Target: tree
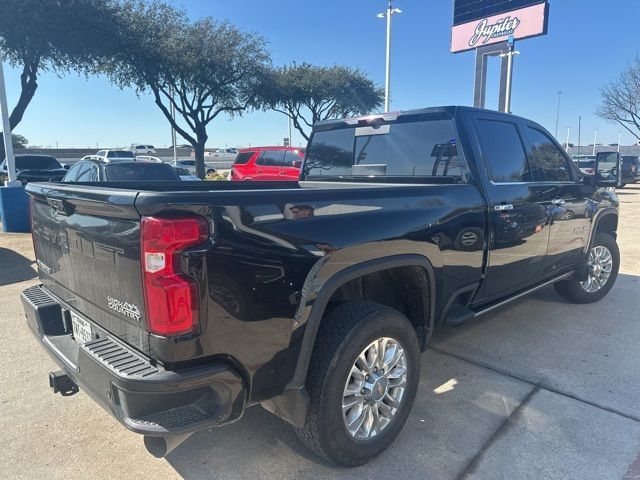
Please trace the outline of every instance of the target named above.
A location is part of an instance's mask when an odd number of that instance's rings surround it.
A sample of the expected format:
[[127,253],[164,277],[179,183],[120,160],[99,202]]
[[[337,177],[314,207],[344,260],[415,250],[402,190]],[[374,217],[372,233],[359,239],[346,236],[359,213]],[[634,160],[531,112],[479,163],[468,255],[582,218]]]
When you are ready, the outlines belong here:
[[[208,138],[207,125],[222,113],[236,115],[255,105],[258,90],[270,65],[270,56],[265,47],[265,40],[256,34],[244,32],[227,22],[204,18],[191,22],[183,11],[159,2],[149,3],[133,0],[124,4],[120,14],[119,52],[106,70],[119,87],[133,86],[140,93],[150,91],[156,104],[175,130],[193,146],[196,160],[196,174],[202,178],[204,174],[204,149]],[[174,107],[181,121],[174,121],[170,111]]]
[[12,130],[19,124],[38,87],[38,75],[43,71],[52,71],[60,74],[72,71],[87,73],[93,68],[99,58],[110,53],[111,23],[116,7],[112,0],[2,0],[0,19],[0,57],[4,56],[11,66],[21,68],[20,82],[21,88],[19,98],[10,115],[10,123]]
[[16,149],[25,149],[28,147],[28,143],[29,143],[28,139],[22,135],[18,134],[12,133],[12,140],[13,148]]
[[295,127],[305,139],[309,140],[308,130],[318,121],[330,118],[339,118],[370,113],[383,105],[383,90],[377,86],[360,70],[338,65],[326,67],[304,63],[281,67],[272,71],[268,82],[261,95],[263,107],[277,111],[286,115],[292,120]]
[[[9,117],[11,129],[15,128],[21,121],[38,88],[38,75],[44,71],[50,71],[61,74],[71,71],[87,74],[95,68],[99,60],[111,54],[113,46],[108,40],[113,37],[111,28],[117,5],[113,0],[2,0],[0,19],[0,60],[7,60],[10,65],[21,69],[19,98]],[[0,158],[4,158],[4,144],[0,141]]]
[[596,109],[596,114],[602,118],[611,122],[617,123],[623,127],[640,141],[640,57],[636,57],[634,62],[630,64],[626,70],[616,79],[605,84],[601,89],[602,104]]

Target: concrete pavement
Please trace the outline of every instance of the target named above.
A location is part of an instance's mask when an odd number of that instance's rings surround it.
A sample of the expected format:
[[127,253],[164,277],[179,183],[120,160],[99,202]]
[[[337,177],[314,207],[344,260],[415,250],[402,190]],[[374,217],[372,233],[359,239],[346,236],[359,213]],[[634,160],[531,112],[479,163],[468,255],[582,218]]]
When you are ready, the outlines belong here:
[[30,235],[0,234],[0,332],[0,430],[0,478],[180,478],[193,479],[226,478],[305,478],[528,479],[640,479],[640,240],[640,185],[620,190],[621,210],[619,239],[622,255],[621,275],[611,293],[598,304],[582,306],[566,303],[550,287],[491,313],[459,329],[439,331],[423,359],[420,390],[410,418],[394,446],[370,464],[353,470],[336,469],[317,459],[301,446],[288,425],[260,408],[249,409],[242,420],[230,426],[196,434],[163,460],[153,459],[144,448],[140,437],[127,431],[82,393],[66,398],[50,393],[46,374],[56,367],[30,335],[24,322],[19,292],[36,281]]

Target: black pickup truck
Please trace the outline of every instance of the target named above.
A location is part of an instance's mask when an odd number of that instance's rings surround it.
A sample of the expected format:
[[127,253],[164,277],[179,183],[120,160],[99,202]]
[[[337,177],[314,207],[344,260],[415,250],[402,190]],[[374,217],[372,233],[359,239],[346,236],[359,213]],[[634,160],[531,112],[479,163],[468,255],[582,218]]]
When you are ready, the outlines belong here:
[[384,450],[401,430],[413,403],[420,376],[420,356],[436,327],[455,326],[551,283],[569,301],[584,303],[600,300],[614,285],[620,264],[617,244],[618,202],[609,179],[582,175],[552,136],[539,125],[520,117],[464,107],[443,107],[317,123],[308,147],[299,183],[173,182],[132,186],[126,183],[74,184],[30,183],[32,229],[41,283],[22,292],[28,325],[62,370],[49,374],[52,388],[66,395],[82,389],[128,428],[144,435],[147,448],[156,456],[164,456],[193,432],[239,420],[248,406],[259,404],[293,425],[306,445],[335,464],[360,465]]

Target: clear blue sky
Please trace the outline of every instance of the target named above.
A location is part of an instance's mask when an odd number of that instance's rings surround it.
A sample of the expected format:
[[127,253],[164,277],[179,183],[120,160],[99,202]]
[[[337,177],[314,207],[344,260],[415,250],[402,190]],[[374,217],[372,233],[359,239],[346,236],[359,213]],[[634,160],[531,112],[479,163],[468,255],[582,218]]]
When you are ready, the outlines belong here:
[[[553,133],[555,126],[557,91],[563,90],[559,136],[564,141],[567,126],[572,127],[571,142],[577,142],[578,115],[582,115],[582,144],[592,143],[594,129],[598,129],[598,142],[617,143],[619,127],[600,120],[592,113],[599,102],[599,89],[602,83],[618,75],[640,51],[640,0],[551,0],[549,35],[519,42],[514,73],[513,112],[539,122]],[[318,64],[345,64],[359,67],[381,85],[384,79],[384,22],[375,16],[386,7],[384,0],[225,0],[186,0],[172,2],[185,8],[191,17],[210,16],[227,19],[245,29],[262,34],[269,42],[274,65],[306,61]],[[39,89],[16,132],[25,135],[33,145],[69,147],[122,146],[137,142],[162,146],[170,144],[170,127],[149,96],[138,97],[130,90],[121,91],[102,78],[83,79],[73,74],[60,77],[44,73],[39,80]],[[392,88],[392,110],[451,104],[471,105],[473,100],[474,53],[449,54],[452,0],[396,0],[404,12],[394,18]],[[286,116],[271,112],[250,112],[238,119],[217,118],[209,127],[209,146],[275,144],[288,134]],[[10,106],[15,104],[19,90],[19,71],[4,66]],[[488,108],[497,108],[498,64],[496,58],[489,76]],[[623,144],[631,143],[631,136],[623,133]],[[294,134],[294,145],[301,142],[301,136]]]

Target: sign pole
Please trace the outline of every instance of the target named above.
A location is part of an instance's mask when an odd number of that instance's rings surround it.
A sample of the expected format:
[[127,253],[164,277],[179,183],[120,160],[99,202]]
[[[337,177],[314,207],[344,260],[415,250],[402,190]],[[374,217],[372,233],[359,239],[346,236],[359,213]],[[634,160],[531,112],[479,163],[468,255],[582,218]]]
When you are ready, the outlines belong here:
[[4,138],[5,153],[7,161],[8,181],[5,182],[5,186],[22,186],[21,182],[17,181],[15,167],[15,158],[13,148],[11,130],[9,119],[9,114],[5,86],[3,68],[3,60],[0,56],[0,107],[2,119],[3,134]]
[[390,0],[388,4],[387,14],[386,49],[386,60],[385,83],[385,104],[384,106],[385,112],[389,112],[390,106],[390,65],[391,35],[391,28],[392,6],[391,0]]
[[505,97],[505,113],[510,113],[511,109],[511,102],[512,80],[513,63],[514,47],[514,40],[512,36],[508,39],[507,65],[506,92]]

